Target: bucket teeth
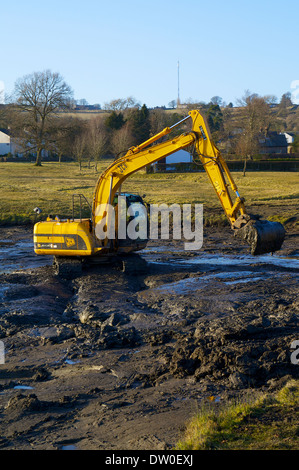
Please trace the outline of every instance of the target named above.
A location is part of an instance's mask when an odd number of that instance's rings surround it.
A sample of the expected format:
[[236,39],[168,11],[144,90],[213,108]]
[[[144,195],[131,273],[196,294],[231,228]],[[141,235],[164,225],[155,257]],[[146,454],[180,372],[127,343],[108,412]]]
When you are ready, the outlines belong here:
[[278,222],[272,222],[265,220],[258,220],[250,217],[246,224],[235,230],[235,235],[239,238],[241,238],[251,246],[251,255],[259,255],[268,253],[272,253],[280,249],[284,240],[285,234],[285,230],[282,224]]

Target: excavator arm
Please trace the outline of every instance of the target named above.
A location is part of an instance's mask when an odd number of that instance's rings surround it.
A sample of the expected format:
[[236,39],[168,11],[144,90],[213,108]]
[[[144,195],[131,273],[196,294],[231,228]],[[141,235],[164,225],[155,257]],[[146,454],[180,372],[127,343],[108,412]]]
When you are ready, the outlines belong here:
[[[237,187],[224,159],[212,139],[208,125],[204,116],[197,110],[192,110],[186,118],[171,127],[167,127],[162,131],[138,146],[130,148],[126,154],[112,163],[100,177],[96,185],[93,202],[92,217],[95,226],[100,223],[104,212],[99,213],[98,208],[113,201],[115,194],[126,179],[135,172],[148,165],[158,161],[179,150],[193,145],[196,152],[202,164],[219,199],[223,209],[236,235],[241,237],[251,245],[251,253],[255,255],[276,251],[281,247],[285,232],[283,226],[277,222],[261,221],[247,214],[244,204],[244,199],[240,197]],[[152,145],[156,141],[167,135],[177,126],[187,119],[192,119],[192,127],[191,131],[158,144]]]
[[[158,161],[179,150],[194,144],[197,153],[206,171],[226,214],[232,226],[237,218],[238,210],[241,214],[245,214],[245,208],[243,202],[238,193],[237,187],[221,154],[213,142],[211,137],[209,128],[203,115],[198,111],[194,110],[183,120],[171,127],[165,128],[164,130],[142,144],[131,148],[126,155],[113,162],[103,173],[100,177],[96,185],[93,203],[93,216],[95,223],[99,222],[97,215],[97,208],[99,205],[111,203],[116,192],[125,180],[133,173],[148,165]],[[149,145],[170,133],[172,129],[188,119],[192,119],[192,130],[177,137],[153,146]],[[234,203],[228,189],[229,185],[237,197]],[[226,175],[229,184],[225,180]]]
[[[283,226],[279,223],[259,220],[247,214],[244,204],[224,159],[212,140],[209,128],[203,115],[197,110],[191,110],[187,117],[170,127],[166,128],[140,145],[130,148],[124,156],[116,160],[102,173],[97,182],[94,193],[91,219],[70,219],[64,220],[48,217],[46,221],[36,223],[34,229],[34,249],[37,254],[53,255],[59,258],[64,257],[86,257],[118,251],[119,247],[110,240],[106,233],[104,237],[98,237],[97,225],[111,227],[113,220],[109,219],[109,208],[113,204],[116,193],[127,178],[134,173],[144,167],[158,161],[179,150],[192,146],[199,158],[221,203],[223,209],[235,234],[251,245],[251,253],[255,255],[272,252],[279,250],[283,242],[285,233]],[[172,130],[184,121],[190,119],[192,123],[191,130],[177,137],[166,139],[159,143],[156,142],[171,133]]]

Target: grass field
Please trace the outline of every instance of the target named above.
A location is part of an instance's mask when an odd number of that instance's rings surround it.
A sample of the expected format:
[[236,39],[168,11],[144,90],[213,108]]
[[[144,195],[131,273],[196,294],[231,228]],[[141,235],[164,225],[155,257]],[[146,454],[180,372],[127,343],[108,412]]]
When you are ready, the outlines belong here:
[[298,406],[299,402],[299,381],[292,380],[275,395],[265,394],[253,401],[231,404],[224,404],[217,408],[217,403],[211,399],[211,403],[208,408],[200,410],[197,416],[192,419],[187,425],[185,433],[176,448],[180,450],[294,450],[299,450]]
[[[44,163],[41,167],[37,167],[30,163],[16,163],[4,162],[0,163],[1,186],[0,195],[1,204],[0,213],[0,224],[21,224],[35,221],[33,209],[37,206],[43,210],[41,217],[44,218],[49,214],[65,217],[72,215],[72,193],[82,193],[91,203],[96,182],[102,171],[109,165],[109,161],[105,160],[100,163],[97,174],[91,169],[84,167],[80,173],[77,163]],[[121,190],[146,194],[146,202],[151,203],[204,203],[204,215],[206,220],[225,220],[219,201],[205,173],[149,174],[140,171],[133,175],[124,184]],[[299,177],[297,172],[248,172],[244,178],[241,172],[234,172],[233,176],[237,184],[241,196],[246,198],[246,206],[259,205],[261,215],[265,209],[269,215],[269,207],[272,208],[273,215],[282,221],[293,216],[298,212],[299,193]]]

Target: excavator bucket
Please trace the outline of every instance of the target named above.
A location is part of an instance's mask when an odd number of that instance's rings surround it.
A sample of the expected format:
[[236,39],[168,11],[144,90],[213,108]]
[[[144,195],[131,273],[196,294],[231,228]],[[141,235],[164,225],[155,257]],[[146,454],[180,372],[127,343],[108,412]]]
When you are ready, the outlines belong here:
[[241,238],[251,246],[251,255],[260,255],[268,253],[272,253],[280,249],[285,237],[285,230],[282,224],[278,222],[273,222],[265,220],[260,220],[250,217],[246,224],[235,230],[235,235],[240,238]]

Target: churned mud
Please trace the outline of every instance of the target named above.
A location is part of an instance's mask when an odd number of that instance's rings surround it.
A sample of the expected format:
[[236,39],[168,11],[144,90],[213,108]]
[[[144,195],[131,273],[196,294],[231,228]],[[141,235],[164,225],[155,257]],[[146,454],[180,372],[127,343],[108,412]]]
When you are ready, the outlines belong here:
[[136,258],[127,270],[95,265],[85,269],[80,277],[70,280],[60,279],[53,274],[51,257],[39,257],[34,254],[32,244],[32,229],[6,228],[0,231],[0,338],[5,348],[5,362],[0,365],[0,418],[1,426],[0,449],[60,449],[137,449],[162,450],[174,447],[186,423],[204,404],[219,406],[234,398],[251,396],[265,390],[276,390],[292,377],[299,377],[299,366],[291,362],[292,342],[299,339],[298,318],[299,233],[290,226],[282,249],[278,254],[250,257],[248,247],[235,239],[229,228],[205,229],[203,248],[198,252],[185,252],[182,242],[152,241],[140,255],[142,262]]

